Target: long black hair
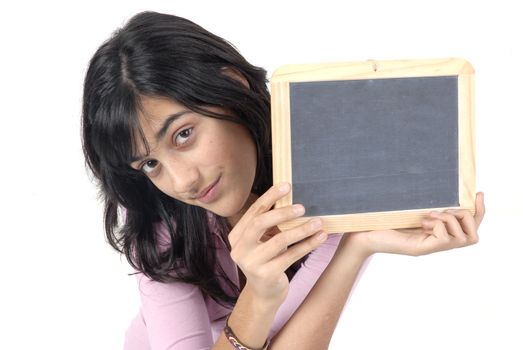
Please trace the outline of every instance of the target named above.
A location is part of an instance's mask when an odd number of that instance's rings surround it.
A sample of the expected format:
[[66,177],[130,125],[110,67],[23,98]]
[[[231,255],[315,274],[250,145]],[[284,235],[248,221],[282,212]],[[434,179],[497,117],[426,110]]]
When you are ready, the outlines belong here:
[[[123,27],[118,29],[98,49],[90,61],[84,83],[82,118],[83,149],[87,165],[97,180],[105,206],[104,221],[107,240],[113,248],[124,254],[131,265],[152,279],[163,282],[182,281],[197,285],[204,293],[223,305],[236,302],[239,291],[217,263],[209,221],[209,213],[205,209],[178,201],[166,195],[155,187],[145,174],[130,167],[138,142],[142,142],[148,147],[137,119],[141,97],[162,97],[171,99],[202,115],[242,123],[250,132],[257,146],[257,166],[252,192],[261,195],[272,185],[271,129],[270,124],[270,100],[265,69],[250,65],[231,44],[190,21],[181,17],[153,12],[142,12],[132,17]],[[170,249],[159,250],[157,226],[162,224],[170,238]],[[228,245],[227,235],[230,229],[226,219],[213,213],[219,233]],[[232,68],[247,80],[248,87],[223,72],[224,68]],[[227,113],[217,113],[207,110],[211,106],[218,106]],[[219,282],[221,278],[233,293],[226,292]],[[296,265],[286,272],[291,279],[296,269]]]

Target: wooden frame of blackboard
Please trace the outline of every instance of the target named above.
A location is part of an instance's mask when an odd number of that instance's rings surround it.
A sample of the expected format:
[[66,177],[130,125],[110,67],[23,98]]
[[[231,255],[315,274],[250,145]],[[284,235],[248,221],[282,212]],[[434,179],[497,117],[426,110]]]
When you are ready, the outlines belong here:
[[[370,61],[314,64],[285,65],[276,70],[271,77],[271,101],[273,156],[273,183],[285,181],[293,183],[292,172],[291,113],[290,84],[304,82],[320,82],[400,78],[443,77],[452,76],[457,78],[458,150],[459,175],[458,186],[459,204],[455,206],[428,208],[403,208],[399,210],[330,215],[321,215],[323,222],[323,229],[327,232],[351,232],[371,230],[421,227],[421,220],[432,210],[441,211],[452,208],[469,209],[474,215],[475,207],[475,134],[474,101],[474,69],[470,63],[460,58],[447,58],[424,60]],[[303,217],[292,220],[280,225],[280,229],[284,230],[292,228],[303,223],[309,219],[306,213]],[[293,204],[293,192],[275,203],[275,209]]]

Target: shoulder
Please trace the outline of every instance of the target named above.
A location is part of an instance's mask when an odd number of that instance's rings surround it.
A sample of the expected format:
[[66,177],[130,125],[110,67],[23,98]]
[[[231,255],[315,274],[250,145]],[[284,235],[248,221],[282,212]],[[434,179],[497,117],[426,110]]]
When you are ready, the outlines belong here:
[[203,296],[199,288],[195,285],[179,281],[166,283],[153,280],[142,273],[137,273],[136,277],[140,295],[143,303],[148,304],[170,304],[174,302],[178,302],[185,301],[179,304],[187,304],[191,305],[195,303],[203,303]]

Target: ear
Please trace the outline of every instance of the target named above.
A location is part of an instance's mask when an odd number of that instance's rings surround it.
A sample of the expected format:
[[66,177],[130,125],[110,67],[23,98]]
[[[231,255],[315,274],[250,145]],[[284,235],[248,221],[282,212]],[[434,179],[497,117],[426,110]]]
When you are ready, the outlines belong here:
[[247,80],[244,75],[240,73],[237,69],[233,67],[228,66],[226,67],[222,67],[221,70],[222,74],[223,74],[233,79],[238,81],[248,89],[250,89],[250,86]]

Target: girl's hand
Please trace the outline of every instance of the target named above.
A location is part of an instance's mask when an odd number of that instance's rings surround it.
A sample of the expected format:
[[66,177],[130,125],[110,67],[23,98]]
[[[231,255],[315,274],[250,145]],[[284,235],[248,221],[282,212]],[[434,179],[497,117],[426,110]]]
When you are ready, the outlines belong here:
[[439,251],[468,246],[477,243],[479,239],[477,232],[485,214],[484,193],[478,192],[476,198],[476,213],[474,217],[468,210],[448,210],[441,213],[433,212],[422,221],[422,228],[398,230],[386,230],[348,233],[344,236],[341,244],[350,248],[351,252],[355,250],[364,256],[368,256],[374,253],[392,253],[416,256],[424,255]]
[[[275,209],[271,209],[275,202],[286,195],[291,187],[286,183],[286,188],[281,191],[277,185],[272,187],[255,201],[234,227],[229,236],[231,247],[231,256],[233,260],[241,269],[247,280],[246,285],[252,289],[253,293],[264,300],[282,303],[288,293],[289,282],[285,270],[295,262],[319,246],[325,239],[327,235],[320,235],[321,226],[313,227],[311,223],[313,219],[297,227],[274,235],[277,225],[300,216],[304,215],[304,207],[299,204]],[[291,247],[295,242],[299,242]]]

